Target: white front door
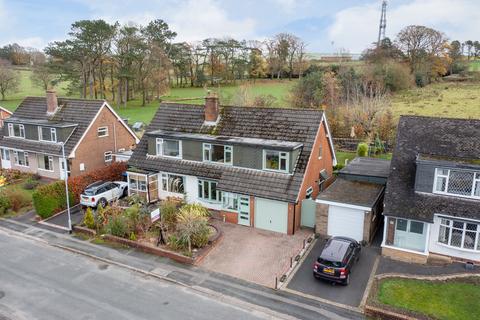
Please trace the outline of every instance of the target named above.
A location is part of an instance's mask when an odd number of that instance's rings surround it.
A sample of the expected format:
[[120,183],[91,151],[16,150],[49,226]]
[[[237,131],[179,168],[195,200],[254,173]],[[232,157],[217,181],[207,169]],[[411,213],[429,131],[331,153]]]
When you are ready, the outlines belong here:
[[1,167],[5,169],[10,169],[11,167],[10,155],[10,151],[8,149],[2,148],[0,149],[1,163]]
[[248,226],[250,226],[250,204],[249,206],[250,201],[248,200],[250,200],[248,196],[240,196],[239,199],[239,207],[238,224]]
[[358,241],[362,241],[363,239],[364,215],[365,217],[364,211],[357,209],[342,207],[338,206],[330,205],[328,215],[328,225],[327,232],[329,236],[342,236],[352,238]]

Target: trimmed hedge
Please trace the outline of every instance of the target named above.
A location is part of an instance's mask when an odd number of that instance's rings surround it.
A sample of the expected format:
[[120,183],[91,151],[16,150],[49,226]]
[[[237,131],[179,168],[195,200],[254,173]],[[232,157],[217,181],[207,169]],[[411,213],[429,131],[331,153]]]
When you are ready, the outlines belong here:
[[[65,185],[63,181],[59,181],[49,184],[38,187],[32,194],[34,208],[39,216],[45,219],[51,216],[55,213],[66,209],[66,200]],[[69,196],[70,204],[73,205],[74,203],[74,197],[73,193],[69,190]]]

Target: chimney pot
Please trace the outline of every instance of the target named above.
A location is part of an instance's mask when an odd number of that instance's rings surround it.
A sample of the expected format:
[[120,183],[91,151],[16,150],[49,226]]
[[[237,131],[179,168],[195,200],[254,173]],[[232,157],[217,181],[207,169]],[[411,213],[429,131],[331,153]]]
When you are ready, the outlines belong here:
[[218,120],[219,114],[219,99],[216,93],[211,93],[210,90],[205,98],[205,121],[208,122],[215,122]]
[[55,90],[47,90],[46,93],[47,109],[47,113],[50,114],[54,114],[56,111],[58,107],[58,101],[57,96]]

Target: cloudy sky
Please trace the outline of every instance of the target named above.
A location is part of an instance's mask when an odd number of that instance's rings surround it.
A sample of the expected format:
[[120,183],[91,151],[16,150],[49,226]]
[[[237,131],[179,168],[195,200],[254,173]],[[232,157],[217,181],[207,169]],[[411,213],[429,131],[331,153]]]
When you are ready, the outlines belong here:
[[[145,24],[152,19],[160,18],[168,22],[172,29],[178,33],[177,41],[193,41],[211,37],[223,37],[228,36],[240,39],[262,39],[280,32],[288,32],[296,34],[306,41],[310,52],[337,52],[342,49],[357,54],[376,40],[380,13],[381,0],[57,0],[0,0],[0,45],[13,42],[26,46],[42,48],[50,41],[65,39],[72,22],[83,19],[104,19],[110,22],[119,21],[123,23],[132,22],[139,24]],[[402,27],[412,24],[421,24],[441,30],[451,39],[468,40],[479,40],[480,20],[480,0],[390,0],[387,12],[387,36],[393,38]]]

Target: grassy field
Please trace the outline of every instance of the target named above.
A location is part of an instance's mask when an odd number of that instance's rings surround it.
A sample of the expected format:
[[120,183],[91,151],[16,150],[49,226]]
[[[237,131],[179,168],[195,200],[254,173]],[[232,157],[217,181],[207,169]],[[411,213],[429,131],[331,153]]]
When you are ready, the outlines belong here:
[[476,61],[471,61],[469,64],[469,71],[473,71],[478,72],[480,71],[480,60],[474,60]]
[[378,294],[378,299],[381,303],[395,307],[421,313],[426,315],[435,319],[448,319],[453,320],[468,319],[472,319],[480,314],[480,286],[476,283],[457,282],[453,281],[446,282],[436,281],[425,281],[410,279],[389,279],[381,282]]
[[437,116],[461,118],[480,118],[480,83],[436,83],[423,88],[417,88],[402,92],[394,95],[392,101],[392,109],[395,117],[402,115],[414,115]]

